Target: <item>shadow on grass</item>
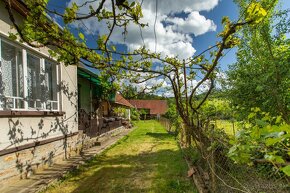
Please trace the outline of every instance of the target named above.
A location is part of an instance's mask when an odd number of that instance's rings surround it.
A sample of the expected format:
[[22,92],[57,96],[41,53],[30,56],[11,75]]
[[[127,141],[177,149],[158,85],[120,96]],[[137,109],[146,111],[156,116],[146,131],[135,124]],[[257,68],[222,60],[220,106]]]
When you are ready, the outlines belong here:
[[195,192],[192,184],[189,179],[186,178],[187,167],[182,159],[180,150],[175,151],[169,150],[163,150],[155,152],[149,153],[144,153],[136,155],[119,155],[111,157],[107,157],[106,155],[99,156],[77,171],[71,173],[66,180],[69,186],[69,182],[78,187],[72,192],[76,193],[95,192],[105,193],[110,192],[114,193],[125,192],[135,193],[136,192],[157,192],[155,193],[172,192],[176,193],[183,192]]
[[145,134],[151,137],[153,137],[159,140],[163,140],[170,139],[174,138],[174,135],[167,133],[162,133],[152,132],[148,132]]

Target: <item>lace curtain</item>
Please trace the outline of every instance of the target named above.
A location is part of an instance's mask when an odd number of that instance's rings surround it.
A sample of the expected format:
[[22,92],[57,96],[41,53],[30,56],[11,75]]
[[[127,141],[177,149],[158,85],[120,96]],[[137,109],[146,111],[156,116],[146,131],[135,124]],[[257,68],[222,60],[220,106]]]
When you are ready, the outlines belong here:
[[41,78],[41,73],[40,58],[39,58],[28,53],[27,54],[27,82],[28,90],[29,106],[33,108],[37,108],[35,107],[41,108],[41,106],[40,102],[35,102],[38,101],[42,101],[42,97],[41,99],[42,93],[41,84],[43,81]]
[[4,41],[0,40],[0,45],[1,50],[0,55],[1,59],[0,68],[0,106],[5,109],[5,108],[9,109],[14,108],[18,109],[20,108],[24,108],[24,81],[26,81],[27,85],[27,99],[29,108],[48,109],[58,109],[57,96],[57,82],[56,63],[45,59],[45,64],[43,69],[41,66],[41,58],[29,53],[25,56],[27,59],[27,78],[24,80],[24,69],[22,59],[22,50]]
[[6,97],[23,97],[23,71],[22,54],[21,50],[19,50],[15,47],[3,41],[1,43],[1,67],[0,80],[1,78],[0,90],[1,94],[5,96]]

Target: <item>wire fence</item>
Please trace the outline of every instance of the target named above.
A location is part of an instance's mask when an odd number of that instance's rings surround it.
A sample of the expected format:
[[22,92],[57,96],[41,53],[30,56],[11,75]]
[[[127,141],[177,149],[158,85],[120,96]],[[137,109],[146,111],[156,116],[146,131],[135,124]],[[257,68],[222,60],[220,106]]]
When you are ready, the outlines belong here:
[[[268,164],[257,165],[251,166],[247,165],[235,164],[230,158],[226,157],[230,147],[230,137],[224,132],[220,130],[215,130],[213,126],[211,133],[209,132],[210,143],[205,146],[212,148],[203,149],[201,153],[194,145],[187,147],[183,147],[183,150],[185,158],[190,161],[190,165],[194,166],[199,170],[199,174],[203,176],[203,183],[207,188],[207,192],[212,193],[238,193],[242,192],[247,193],[290,193],[290,179],[285,176],[275,175],[275,172],[271,171],[268,173],[264,172],[271,170]],[[172,132],[173,128],[172,123],[167,118],[161,118],[160,123],[165,127],[167,131]]]

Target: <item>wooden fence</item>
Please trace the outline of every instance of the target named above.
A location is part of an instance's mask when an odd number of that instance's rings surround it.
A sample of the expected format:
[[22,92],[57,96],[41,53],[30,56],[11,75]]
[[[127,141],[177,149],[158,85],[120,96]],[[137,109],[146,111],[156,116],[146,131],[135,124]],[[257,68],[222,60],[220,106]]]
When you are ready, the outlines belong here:
[[172,132],[172,124],[170,120],[166,118],[162,117],[159,119],[160,122],[165,128],[168,132]]

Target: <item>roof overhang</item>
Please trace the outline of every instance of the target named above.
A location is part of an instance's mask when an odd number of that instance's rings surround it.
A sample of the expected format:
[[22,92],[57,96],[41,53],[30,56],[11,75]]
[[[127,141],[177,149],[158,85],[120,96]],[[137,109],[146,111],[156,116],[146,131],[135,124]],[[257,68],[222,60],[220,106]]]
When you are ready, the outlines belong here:
[[92,72],[86,69],[78,67],[77,69],[77,73],[78,77],[82,77],[82,78],[86,79],[92,83],[97,86],[101,86],[101,82],[98,76]]

